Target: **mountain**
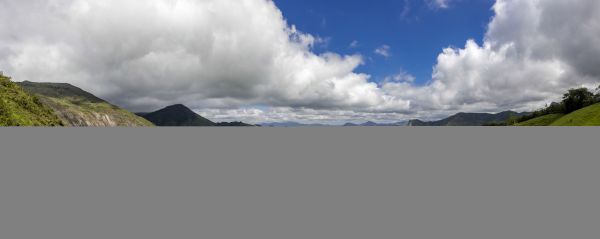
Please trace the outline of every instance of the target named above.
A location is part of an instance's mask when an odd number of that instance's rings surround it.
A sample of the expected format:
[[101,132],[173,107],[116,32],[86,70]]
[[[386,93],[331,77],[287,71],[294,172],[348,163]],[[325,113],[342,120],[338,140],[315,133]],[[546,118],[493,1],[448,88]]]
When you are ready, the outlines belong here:
[[62,126],[63,122],[57,116],[52,109],[43,104],[39,98],[25,91],[7,77],[0,74],[0,126]]
[[148,120],[158,126],[215,126],[217,124],[197,114],[187,107],[181,104],[176,104],[151,113],[138,113],[138,115]]
[[248,124],[241,122],[237,122],[238,121],[234,122],[220,122],[215,124],[215,126],[220,127],[254,127],[255,125]]
[[364,123],[360,126],[371,127],[378,126],[378,124],[374,122],[370,121],[365,123]]
[[411,126],[482,126],[487,124],[496,123],[503,123],[512,117],[520,117],[529,113],[519,113],[511,111],[506,111],[499,113],[495,114],[481,113],[459,113],[442,120],[437,121],[427,122],[419,120],[413,120],[409,121],[408,125]]
[[324,127],[329,125],[319,124],[304,124],[296,122],[290,121],[286,121],[288,122],[277,122],[263,123],[259,124],[260,126],[265,127]]
[[90,93],[72,85],[64,83],[37,83],[25,81],[17,84],[28,92],[37,96],[43,104],[51,108],[60,119],[65,126],[86,127],[114,127],[118,126],[133,127],[153,126],[152,123],[126,110],[122,109],[103,100]]
[[176,104],[151,113],[136,113],[137,115],[142,117],[152,122],[158,126],[174,127],[175,126],[204,126],[227,127],[247,127],[256,126],[240,122],[220,122],[216,123],[209,120],[197,114],[187,107],[181,104]]
[[362,124],[348,123],[347,123],[343,125],[338,125],[316,124],[304,124],[296,122],[290,121],[286,122],[280,122],[264,123],[260,124],[261,126],[266,127],[333,127],[337,126],[352,127],[365,127],[388,126],[406,126],[408,122],[385,123],[378,123],[372,122],[370,121]]
[[408,122],[404,122],[388,123],[377,123],[370,121],[362,124],[358,124],[350,123],[345,124],[344,126],[349,127],[390,127],[403,126],[407,126]]
[[560,114],[551,114],[542,116],[517,124],[517,126],[600,126],[600,104],[594,104],[571,113],[566,115]]

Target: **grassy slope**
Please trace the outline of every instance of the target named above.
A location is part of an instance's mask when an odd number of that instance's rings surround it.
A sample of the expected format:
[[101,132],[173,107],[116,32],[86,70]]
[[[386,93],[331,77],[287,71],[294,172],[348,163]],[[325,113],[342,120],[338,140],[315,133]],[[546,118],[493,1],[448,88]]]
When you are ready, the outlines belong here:
[[71,126],[90,126],[94,127],[117,126],[154,126],[153,124],[143,118],[139,117],[128,111],[124,110],[105,102],[97,102],[81,101],[80,99],[66,98],[55,98],[38,95],[44,103],[57,111],[57,113],[61,119]]
[[37,95],[43,103],[53,109],[60,118],[66,125],[73,126],[90,126],[94,127],[115,126],[153,126],[152,123],[130,112],[113,105],[91,94],[69,84],[42,83],[22,82],[21,86],[28,91]]
[[53,110],[42,104],[42,102],[36,97],[26,92],[16,84],[10,81],[10,79],[4,76],[0,75],[0,126],[60,126],[64,123],[54,114]]
[[535,118],[521,123],[517,124],[517,126],[548,126],[560,118],[564,116],[565,115],[559,114],[549,114],[551,115],[547,115]]
[[597,104],[587,107],[566,115],[559,114],[555,114],[547,115],[535,118],[528,121],[517,124],[517,126],[600,126],[600,104]]
[[557,120],[550,125],[553,126],[600,126],[600,104],[596,104],[579,110],[565,116]]

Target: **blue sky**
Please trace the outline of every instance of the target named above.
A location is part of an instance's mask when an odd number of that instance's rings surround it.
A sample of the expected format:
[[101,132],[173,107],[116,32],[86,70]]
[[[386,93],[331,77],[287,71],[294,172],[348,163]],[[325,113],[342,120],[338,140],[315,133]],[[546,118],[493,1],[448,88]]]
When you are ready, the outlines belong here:
[[[437,57],[445,47],[452,46],[462,48],[468,39],[473,39],[478,42],[482,42],[486,27],[493,14],[491,10],[494,0],[461,0],[451,2],[448,8],[435,8],[424,0],[379,0],[375,1],[353,0],[340,1],[336,0],[274,0],[290,25],[296,25],[299,30],[325,39],[329,39],[328,44],[323,44],[315,47],[314,51],[318,53],[328,51],[344,54],[353,54],[358,53],[364,56],[365,64],[358,68],[358,72],[366,73],[372,76],[372,81],[379,81],[388,76],[404,71],[416,77],[415,83],[423,84],[431,79],[431,73]],[[390,46],[391,57],[386,58],[374,53],[375,49],[384,45]],[[353,48],[349,45],[354,41],[358,41],[358,46]]]

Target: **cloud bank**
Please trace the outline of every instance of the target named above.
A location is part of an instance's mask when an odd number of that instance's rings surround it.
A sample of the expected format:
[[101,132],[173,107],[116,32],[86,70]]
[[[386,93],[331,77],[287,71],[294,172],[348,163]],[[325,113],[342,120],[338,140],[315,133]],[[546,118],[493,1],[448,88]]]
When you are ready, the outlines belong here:
[[[432,79],[426,85],[416,85],[407,72],[379,83],[370,82],[370,76],[355,71],[364,62],[361,55],[341,55],[334,53],[315,54],[312,49],[319,39],[288,24],[279,9],[269,0],[237,0],[233,1],[211,0],[64,0],[60,1],[2,0],[0,8],[0,68],[18,80],[61,82],[72,83],[131,110],[151,110],[179,102],[218,118],[247,118],[256,122],[262,119],[299,119],[324,121],[342,118],[356,119],[371,118],[389,122],[418,117],[434,118],[461,111],[497,112],[503,110],[531,110],[559,97],[565,89],[582,85],[591,86],[600,82],[600,0],[497,0],[493,9],[495,13],[482,43],[469,39],[463,48],[451,47],[443,50],[433,68]],[[447,7],[448,1],[431,1],[441,8]]]
[[0,25],[0,66],[18,80],[69,82],[87,89],[120,105],[136,110],[149,110],[175,103],[184,103],[194,108],[233,108],[257,105],[265,106],[319,109],[348,109],[364,111],[400,111],[409,109],[409,102],[386,94],[374,83],[370,83],[368,75],[353,72],[363,61],[360,55],[343,56],[335,53],[315,54],[310,50],[320,39],[299,31],[292,25],[287,24],[282,14],[271,0],[238,0],[234,1],[208,0],[199,1],[191,0],[67,0],[61,1],[3,0],[0,4],[0,18],[5,24]]

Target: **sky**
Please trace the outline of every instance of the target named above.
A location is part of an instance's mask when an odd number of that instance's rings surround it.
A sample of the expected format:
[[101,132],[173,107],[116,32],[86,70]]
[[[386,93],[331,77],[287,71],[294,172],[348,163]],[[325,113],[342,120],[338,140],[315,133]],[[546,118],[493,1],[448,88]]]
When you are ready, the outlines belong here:
[[70,83],[134,112],[153,111],[172,104],[184,104],[213,121],[243,121],[251,123],[290,121],[307,123],[394,122],[412,119],[438,119],[460,112],[530,111],[560,99],[562,92],[573,87],[596,87],[600,81],[600,0],[400,0],[360,1],[308,0],[304,1],[264,0],[0,0],[0,69],[17,81],[59,82]]
[[[288,22],[307,32],[327,40],[315,48],[315,52],[321,52],[332,51],[343,54],[351,54],[358,53],[367,58],[365,64],[358,67],[356,71],[365,72],[372,75],[374,81],[381,81],[390,76],[403,72],[414,76],[416,83],[425,83],[431,79],[432,68],[436,61],[437,55],[445,48],[449,46],[461,46],[469,39],[474,39],[481,42],[485,33],[487,24],[492,16],[493,0],[464,0],[443,5],[421,0],[380,0],[376,1],[352,0],[345,1],[341,5],[339,1],[331,0],[307,0],[303,1],[275,0]],[[388,45],[387,56],[376,53],[376,49],[382,49]]]

